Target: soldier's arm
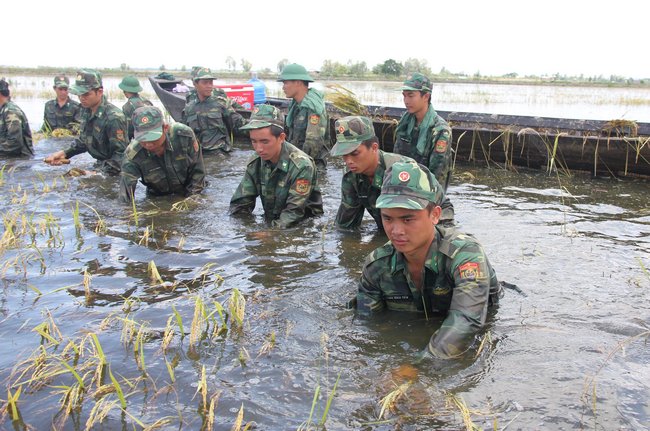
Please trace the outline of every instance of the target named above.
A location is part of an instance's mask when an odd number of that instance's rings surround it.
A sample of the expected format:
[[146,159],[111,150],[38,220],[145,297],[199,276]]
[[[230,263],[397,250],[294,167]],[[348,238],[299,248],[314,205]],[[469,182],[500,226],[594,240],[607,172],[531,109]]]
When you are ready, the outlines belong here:
[[108,123],[106,127],[107,139],[108,138],[111,155],[110,159],[106,160],[103,169],[110,173],[114,174],[119,173],[123,158],[124,152],[128,144],[128,139],[126,125],[126,120],[124,114],[116,114]]
[[188,176],[187,175],[188,181],[185,186],[187,195],[201,193],[205,186],[205,167],[201,149],[195,137],[193,142],[189,147],[187,157],[191,161]]
[[357,312],[362,316],[368,316],[384,310],[386,306],[378,279],[373,276],[378,269],[377,267],[378,263],[370,263],[367,261],[364,266],[358,285],[356,300]]
[[254,163],[250,163],[247,168],[243,178],[231,199],[230,204],[230,214],[250,214],[254,210],[257,196],[259,195],[255,179],[255,174]]
[[13,112],[7,112],[5,123],[7,130],[7,132],[5,141],[0,143],[3,150],[8,153],[20,154],[24,144],[24,140],[22,132],[22,120]]
[[122,163],[120,175],[119,196],[119,201],[126,203],[131,203],[136,189],[137,183],[141,176],[138,167],[132,161],[125,158],[123,163]]
[[224,108],[223,117],[225,120],[228,132],[232,133],[238,136],[246,136],[247,132],[244,131],[240,132],[239,128],[246,124],[246,121],[243,116],[236,111],[231,103],[227,103],[229,104],[224,104]]
[[471,346],[475,335],[484,325],[487,313],[490,279],[490,269],[484,254],[480,246],[476,243],[467,245],[457,253],[449,269],[455,285],[449,312],[441,326],[431,337],[428,347],[429,352],[435,357],[446,359],[460,356]]
[[446,189],[447,185],[447,178],[451,169],[452,161],[451,134],[451,130],[447,127],[436,130],[434,130],[431,138],[432,150],[429,156],[428,164],[428,168],[434,175],[440,184]]
[[316,177],[315,166],[311,163],[300,167],[296,173],[287,184],[289,191],[285,206],[280,214],[280,217],[272,222],[274,226],[282,229],[292,226],[304,218],[307,204],[311,194],[315,186]]
[[357,191],[354,186],[352,178],[347,173],[342,180],[341,191],[341,202],[337,213],[335,222],[337,227],[343,229],[353,229],[358,227],[361,223],[364,214],[365,208],[360,204]]
[[330,143],[326,142],[327,122],[327,115],[320,115],[313,112],[310,112],[308,116],[306,131],[305,136],[305,141],[303,145],[303,150],[308,154],[314,158],[320,154],[322,148],[329,149]]

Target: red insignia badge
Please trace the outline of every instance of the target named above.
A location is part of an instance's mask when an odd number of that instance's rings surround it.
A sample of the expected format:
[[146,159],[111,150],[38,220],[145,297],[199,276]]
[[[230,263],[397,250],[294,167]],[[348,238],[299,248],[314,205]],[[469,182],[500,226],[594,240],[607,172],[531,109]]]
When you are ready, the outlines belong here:
[[459,272],[461,280],[462,279],[472,280],[476,280],[479,275],[480,277],[479,264],[475,262],[466,262],[459,267]]
[[194,140],[193,145],[194,151],[197,152],[199,151],[199,146],[198,141]]
[[312,114],[309,119],[309,120],[312,125],[316,125],[319,123],[320,119],[320,118],[318,115],[314,114]]
[[146,117],[146,116],[142,118],[141,121],[142,124],[147,124],[149,121],[149,117]]
[[399,181],[405,182],[409,181],[410,177],[410,175],[407,171],[403,171],[398,174]]
[[435,148],[435,152],[442,153],[446,152],[447,147],[447,143],[448,144],[446,140],[438,140],[436,143]]
[[302,195],[306,195],[310,190],[310,181],[306,179],[297,179],[295,185],[295,189],[298,194]]
[[343,134],[345,130],[345,129],[342,125],[340,126],[339,126],[338,130],[339,134]]
[[116,136],[118,140],[124,140],[124,134],[123,130],[119,129],[116,132]]

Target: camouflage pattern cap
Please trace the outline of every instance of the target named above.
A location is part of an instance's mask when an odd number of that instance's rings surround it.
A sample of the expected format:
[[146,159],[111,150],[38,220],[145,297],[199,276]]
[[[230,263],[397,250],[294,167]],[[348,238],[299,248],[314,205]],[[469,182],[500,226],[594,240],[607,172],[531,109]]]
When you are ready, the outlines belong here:
[[0,91],[6,91],[9,89],[9,85],[7,81],[3,78],[1,79],[0,80]]
[[86,93],[93,89],[95,89],[103,87],[101,74],[97,71],[92,69],[83,69],[78,71],[75,82],[70,88],[71,92],[76,95],[81,95]]
[[441,202],[443,197],[443,192],[441,187],[438,183],[431,180],[432,174],[424,167],[418,164],[414,160],[410,162],[396,162],[385,172],[382,186],[381,193],[376,202],[376,208],[403,208],[417,210],[424,210],[431,202],[436,203]]
[[258,129],[272,126],[276,126],[284,130],[284,116],[280,110],[272,105],[264,104],[260,105],[257,105],[254,110],[248,123],[240,128],[240,130],[245,130]]
[[418,91],[431,92],[432,86],[430,79],[421,73],[415,72],[408,76],[406,80],[403,82],[403,86],[399,89],[402,91]]
[[163,120],[161,111],[157,107],[149,106],[143,106],[135,110],[133,114],[134,136],[135,139],[141,142],[149,142],[158,140],[163,135]]
[[374,128],[372,122],[369,118],[362,116],[349,116],[338,119],[335,123],[336,142],[331,151],[331,155],[336,156],[342,156],[353,152],[363,142],[375,136]]
[[217,79],[217,78],[212,72],[209,68],[201,67],[196,70],[192,79],[195,81],[202,79]]
[[56,75],[54,79],[54,88],[68,88],[69,86],[69,79],[67,76],[63,75]]
[[118,86],[121,89],[126,92],[135,93],[139,93],[144,89],[140,85],[138,79],[134,76],[125,76],[122,80]]

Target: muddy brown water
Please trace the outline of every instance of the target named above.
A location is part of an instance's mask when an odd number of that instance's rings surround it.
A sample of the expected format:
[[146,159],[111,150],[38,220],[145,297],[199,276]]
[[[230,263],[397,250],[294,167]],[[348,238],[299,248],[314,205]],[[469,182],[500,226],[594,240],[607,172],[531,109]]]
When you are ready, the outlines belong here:
[[[94,429],[139,429],[132,416],[147,426],[164,417],[169,420],[161,429],[201,429],[207,415],[201,411],[200,381],[205,367],[208,398],[218,394],[213,429],[230,430],[242,408],[244,423],[254,422],[260,430],[297,429],[310,421],[312,430],[321,419],[338,377],[338,381],[324,425],[330,430],[461,429],[466,425],[452,397],[465,403],[475,424],[485,429],[644,429],[650,427],[650,350],[647,339],[650,328],[650,227],[649,182],[642,180],[603,180],[458,166],[448,193],[455,206],[459,228],[476,236],[483,244],[501,279],[519,285],[525,296],[509,289],[467,358],[454,363],[421,366],[405,395],[380,421],[381,399],[403,382],[395,371],[423,347],[440,322],[390,314],[368,321],[356,319],[343,305],[354,294],[364,257],[386,240],[367,215],[359,233],[341,233],[331,226],[339,203],[342,161],[332,160],[322,180],[325,215],[283,232],[272,231],[263,222],[259,203],[252,221],[229,217],[228,202],[253,151],[241,142],[230,155],[206,154],[209,188],[183,211],[172,211],[179,198],[148,198],[139,184],[136,200],[139,219],[136,227],[131,207],[117,203],[116,177],[61,177],[69,168],[92,168],[93,161],[87,154],[73,158],[70,166],[50,167],[38,160],[66,144],[59,140],[40,140],[35,146],[35,159],[3,161],[2,214],[5,222],[18,214],[36,227],[3,250],[0,301],[0,374],[4,388],[17,382],[12,370],[42,345],[49,354],[62,353],[64,343],[55,347],[32,330],[51,315],[65,340],[78,340],[88,333],[97,334],[111,370],[126,394],[127,414],[121,414],[118,403]],[[21,420],[4,419],[3,429],[49,429],[62,418],[55,386],[75,384],[75,378],[69,373],[52,378],[43,388],[33,388],[24,379],[18,404]],[[227,332],[204,334],[192,349],[189,333],[198,297],[211,313],[217,301],[225,307],[235,288],[247,301],[241,330],[226,322]],[[124,317],[146,326],[149,337],[140,349],[146,365],[146,378],[138,367],[133,345],[121,342]],[[63,423],[62,429],[84,429],[96,401],[89,393]],[[177,333],[164,352],[161,339],[169,318]],[[152,282],[147,267],[153,260],[165,284]],[[81,227],[75,228],[72,212],[78,201]],[[83,286],[84,271],[91,275],[88,299]],[[95,233],[98,215],[106,224],[106,232]],[[175,314],[181,317],[186,335],[181,340]],[[166,363],[175,364],[173,384]],[[108,316],[115,317],[108,325],[101,324]],[[105,399],[119,400],[114,392]],[[479,340],[488,340],[479,351]]]

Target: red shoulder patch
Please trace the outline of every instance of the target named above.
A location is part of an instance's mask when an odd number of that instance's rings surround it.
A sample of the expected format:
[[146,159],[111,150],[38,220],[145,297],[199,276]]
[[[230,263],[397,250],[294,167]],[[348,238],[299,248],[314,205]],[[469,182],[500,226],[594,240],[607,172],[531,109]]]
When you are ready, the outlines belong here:
[[319,116],[316,114],[312,114],[309,119],[310,124],[315,125],[317,125],[318,124],[320,120],[320,116]]
[[302,195],[306,195],[309,191],[311,187],[311,182],[307,179],[297,179],[295,185],[295,189],[298,194]]
[[446,140],[441,140],[443,139],[436,141],[435,149],[433,150],[438,153],[442,153],[446,152],[448,143]]
[[478,263],[474,262],[467,262],[459,266],[459,274],[461,279],[472,280],[476,280],[480,275],[480,267]]
[[118,140],[124,140],[124,131],[122,129],[118,129],[116,132],[116,136]]

